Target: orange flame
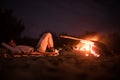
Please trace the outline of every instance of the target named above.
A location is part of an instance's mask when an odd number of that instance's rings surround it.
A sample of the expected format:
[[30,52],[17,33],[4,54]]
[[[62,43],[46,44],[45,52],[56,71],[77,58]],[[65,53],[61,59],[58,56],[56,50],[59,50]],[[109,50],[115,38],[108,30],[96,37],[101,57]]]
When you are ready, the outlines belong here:
[[79,50],[81,51],[85,51],[87,53],[84,55],[89,56],[88,52],[89,53],[90,53],[97,57],[101,56],[100,55],[96,53],[93,49],[95,47],[94,42],[87,40],[81,40],[80,42],[84,44]]
[[75,50],[84,52],[85,54],[85,56],[89,56],[91,54],[97,57],[101,56],[94,51],[96,50],[92,50],[95,48],[96,48],[96,47],[93,41],[90,40],[98,41],[97,40],[99,39],[96,37],[94,37],[92,38],[80,39],[80,43],[76,45],[76,48],[74,48]]
[[[91,54],[97,57],[101,56],[100,55],[96,53],[93,49],[93,48],[97,47],[95,46],[93,41],[96,41],[100,38],[97,36],[93,36],[92,38],[90,37],[84,38],[86,39],[81,39],[69,36],[60,36],[63,38],[67,38],[75,40],[80,40],[80,43],[76,45],[75,45],[74,49],[78,51],[82,51],[85,52],[85,56],[89,56],[89,54]],[[82,43],[82,44],[81,45],[81,43]]]

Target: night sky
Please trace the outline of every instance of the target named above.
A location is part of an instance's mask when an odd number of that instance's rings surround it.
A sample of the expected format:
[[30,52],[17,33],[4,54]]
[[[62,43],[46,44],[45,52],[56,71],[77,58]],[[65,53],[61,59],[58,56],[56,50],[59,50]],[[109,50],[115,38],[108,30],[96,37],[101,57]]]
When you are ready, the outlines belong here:
[[26,27],[23,33],[21,34],[24,36],[35,37],[35,38],[39,36],[40,33],[47,31],[51,31],[59,34],[60,33],[67,33],[70,35],[79,35],[87,31],[106,32],[106,33],[115,32],[119,32],[120,20],[120,4],[118,1],[120,0],[1,0],[0,3],[0,7],[3,8],[11,8],[13,11],[14,15],[18,17],[20,19],[22,19],[25,26]]

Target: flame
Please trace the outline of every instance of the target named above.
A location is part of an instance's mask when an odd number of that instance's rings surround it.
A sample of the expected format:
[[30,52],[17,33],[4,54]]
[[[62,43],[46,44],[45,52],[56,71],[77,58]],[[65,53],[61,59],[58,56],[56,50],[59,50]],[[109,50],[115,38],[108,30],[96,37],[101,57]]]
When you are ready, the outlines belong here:
[[74,46],[76,47],[72,47],[75,49],[73,50],[81,51],[85,52],[85,56],[89,56],[91,54],[97,57],[101,56],[94,51],[96,50],[92,50],[96,47],[93,41],[98,41],[99,37],[97,36],[88,37],[84,39],[81,39],[69,36],[60,36],[63,38],[67,38],[75,40],[81,40],[79,41],[81,42]]
[[96,53],[93,49],[93,48],[97,46],[94,45],[94,42],[87,40],[83,40],[79,41],[83,44],[85,44],[78,50],[82,51],[85,51],[87,53],[84,55],[89,56],[88,52],[89,53],[90,53],[97,57],[101,56],[100,55]]
[[98,41],[99,39],[98,35],[95,35],[95,36],[83,38],[86,40]]
[[89,40],[85,40],[83,39],[79,41],[81,42],[77,45],[76,46],[75,50],[83,51],[85,54],[85,56],[89,56],[91,54],[97,57],[101,56],[94,51],[96,50],[92,50],[96,47],[94,43],[95,42],[90,41],[93,40],[95,40],[95,38],[94,38]]

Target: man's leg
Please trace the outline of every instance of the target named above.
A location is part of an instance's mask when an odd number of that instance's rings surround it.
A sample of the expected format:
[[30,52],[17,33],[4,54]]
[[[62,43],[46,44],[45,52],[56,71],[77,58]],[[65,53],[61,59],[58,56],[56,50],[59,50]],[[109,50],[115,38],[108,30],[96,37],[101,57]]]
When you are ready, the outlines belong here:
[[36,47],[37,51],[40,52],[45,52],[48,46],[48,48],[53,48],[54,46],[52,35],[51,33],[45,33],[41,38],[38,43]]

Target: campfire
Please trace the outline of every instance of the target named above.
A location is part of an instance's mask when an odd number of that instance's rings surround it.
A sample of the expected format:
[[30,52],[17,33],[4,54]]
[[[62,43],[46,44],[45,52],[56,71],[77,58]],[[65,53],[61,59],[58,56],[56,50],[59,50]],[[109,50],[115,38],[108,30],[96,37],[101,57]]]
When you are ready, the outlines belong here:
[[77,51],[83,52],[85,56],[88,56],[92,54],[93,55],[96,57],[99,57],[101,55],[97,53],[95,53],[97,52],[93,49],[97,47],[95,46],[94,42],[95,40],[96,42],[97,38],[85,39],[81,39],[69,36],[61,36],[59,37],[66,38],[75,40],[79,40],[81,42],[74,46],[76,47],[72,48]]

